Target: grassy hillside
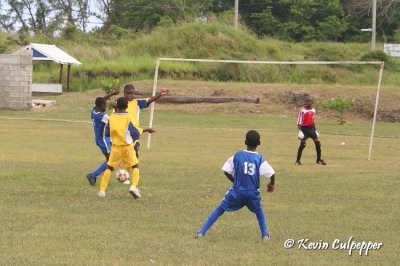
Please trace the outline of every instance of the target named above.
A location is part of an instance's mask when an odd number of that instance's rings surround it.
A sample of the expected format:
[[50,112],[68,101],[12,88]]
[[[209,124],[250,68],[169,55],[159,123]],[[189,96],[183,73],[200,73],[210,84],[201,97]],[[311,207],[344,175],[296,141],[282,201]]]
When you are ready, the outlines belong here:
[[[374,54],[370,53],[369,43],[320,43],[316,42],[302,43],[288,43],[272,39],[260,39],[250,32],[243,28],[236,30],[229,25],[218,23],[200,24],[199,23],[186,24],[160,27],[148,34],[135,34],[124,31],[116,31],[104,37],[101,33],[84,34],[79,32],[72,32],[62,38],[49,38],[41,36],[34,37],[30,42],[53,43],[64,49],[83,63],[82,67],[72,67],[73,77],[72,86],[73,91],[83,91],[88,89],[99,88],[102,80],[117,79],[123,82],[134,80],[149,79],[153,77],[156,57],[204,58],[251,60],[329,61],[373,59],[385,57],[382,53]],[[162,62],[160,70],[160,78],[193,80],[197,79],[217,81],[231,81],[273,83],[320,84],[373,85],[377,83],[377,67],[341,66],[332,67],[324,66],[289,66],[247,65],[196,63],[176,63]],[[58,67],[51,63],[47,64],[35,62],[34,67],[35,71],[33,78],[35,82],[46,82],[58,79]],[[396,73],[400,64],[398,60],[386,58],[385,81],[386,86],[400,86],[400,77]],[[9,51],[16,49],[16,45],[7,47]],[[383,45],[378,43],[378,49],[383,50]]]

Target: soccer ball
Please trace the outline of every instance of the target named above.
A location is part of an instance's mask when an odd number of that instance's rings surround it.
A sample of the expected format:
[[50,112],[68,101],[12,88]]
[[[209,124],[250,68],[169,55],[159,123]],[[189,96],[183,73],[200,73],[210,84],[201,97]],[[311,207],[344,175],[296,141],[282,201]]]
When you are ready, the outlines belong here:
[[124,181],[129,180],[129,174],[126,170],[122,169],[120,169],[116,171],[115,175],[118,181],[121,182],[126,182]]

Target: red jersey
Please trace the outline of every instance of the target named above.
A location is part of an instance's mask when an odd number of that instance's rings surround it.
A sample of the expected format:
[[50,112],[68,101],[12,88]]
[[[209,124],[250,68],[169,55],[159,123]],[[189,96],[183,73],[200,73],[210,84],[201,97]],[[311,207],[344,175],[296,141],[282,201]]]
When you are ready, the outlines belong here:
[[314,108],[308,109],[302,107],[299,112],[297,120],[297,125],[304,126],[314,126],[315,124],[315,112],[316,112]]

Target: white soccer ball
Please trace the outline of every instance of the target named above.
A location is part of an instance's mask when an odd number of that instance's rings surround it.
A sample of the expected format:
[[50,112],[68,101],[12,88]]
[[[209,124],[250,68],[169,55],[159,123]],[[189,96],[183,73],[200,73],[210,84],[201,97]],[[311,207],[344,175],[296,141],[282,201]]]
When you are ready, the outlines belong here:
[[118,181],[121,182],[126,182],[124,181],[129,180],[129,173],[124,169],[120,169],[116,171],[115,175]]

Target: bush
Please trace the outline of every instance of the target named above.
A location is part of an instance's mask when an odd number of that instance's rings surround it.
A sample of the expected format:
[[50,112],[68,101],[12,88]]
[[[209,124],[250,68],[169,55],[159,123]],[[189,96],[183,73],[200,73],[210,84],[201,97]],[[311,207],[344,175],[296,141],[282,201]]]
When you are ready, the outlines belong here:
[[114,39],[121,39],[129,37],[131,35],[131,31],[127,29],[122,28],[116,25],[112,25],[108,28],[107,32],[107,36],[110,36]]
[[361,56],[361,61],[382,61],[389,62],[390,58],[385,52],[378,50],[374,51],[372,51],[365,54]]
[[332,110],[334,110],[338,112],[339,114],[335,116],[339,119],[338,120],[339,124],[342,125],[346,123],[345,117],[344,113],[350,109],[353,105],[353,103],[351,100],[345,99],[331,99],[327,101],[321,103],[322,107]]

